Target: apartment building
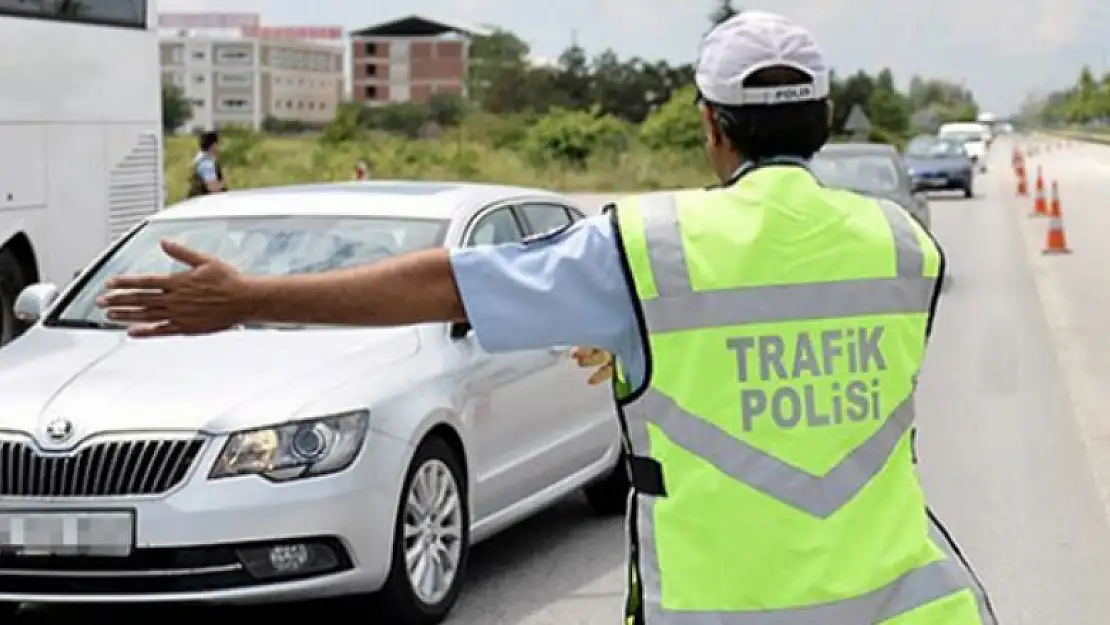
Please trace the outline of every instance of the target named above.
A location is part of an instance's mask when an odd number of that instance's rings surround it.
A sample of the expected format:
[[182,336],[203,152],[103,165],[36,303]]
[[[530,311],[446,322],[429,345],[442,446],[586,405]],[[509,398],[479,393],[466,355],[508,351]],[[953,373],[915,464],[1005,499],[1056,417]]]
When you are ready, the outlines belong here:
[[344,73],[344,48],[340,41],[323,43],[296,39],[297,31],[287,29],[279,36],[267,36],[266,29],[252,31],[260,36],[194,34],[183,31],[161,38],[162,82],[179,86],[193,106],[193,118],[185,130],[206,129],[232,124],[249,126],[258,129],[268,117],[314,125],[323,125],[332,119],[345,94]]
[[351,66],[350,84],[353,99],[368,105],[412,101],[424,103],[435,93],[451,93],[465,95],[470,38],[489,34],[488,30],[435,20],[414,15],[350,32]]

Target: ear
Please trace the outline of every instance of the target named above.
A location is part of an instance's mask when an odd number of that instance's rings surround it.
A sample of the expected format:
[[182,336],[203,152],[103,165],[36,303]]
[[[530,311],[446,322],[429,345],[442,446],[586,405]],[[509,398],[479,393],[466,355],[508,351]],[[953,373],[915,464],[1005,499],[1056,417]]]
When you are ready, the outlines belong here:
[[699,110],[706,135],[708,146],[716,148],[722,144],[724,139],[716,120],[710,108],[703,104],[699,104]]

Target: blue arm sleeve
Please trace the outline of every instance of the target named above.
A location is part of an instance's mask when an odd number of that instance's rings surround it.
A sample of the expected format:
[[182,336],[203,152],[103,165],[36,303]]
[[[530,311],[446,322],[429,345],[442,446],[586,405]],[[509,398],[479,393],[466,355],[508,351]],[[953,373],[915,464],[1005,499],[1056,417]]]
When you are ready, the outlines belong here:
[[557,234],[521,244],[473,247],[453,251],[451,261],[463,304],[481,346],[490,353],[544,348],[554,346],[593,346],[612,352],[619,358],[631,381],[643,379],[644,363],[638,324],[631,293],[625,279],[613,226],[609,216],[598,216],[584,220]]
[[214,161],[208,158],[198,160],[195,166],[197,174],[205,183],[217,182],[218,178]]

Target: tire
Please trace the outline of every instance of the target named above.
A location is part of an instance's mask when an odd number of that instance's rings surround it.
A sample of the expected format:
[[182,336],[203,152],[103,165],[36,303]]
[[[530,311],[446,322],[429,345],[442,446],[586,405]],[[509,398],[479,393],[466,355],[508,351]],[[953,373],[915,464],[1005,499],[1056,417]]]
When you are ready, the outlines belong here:
[[588,504],[593,512],[599,516],[613,516],[622,515],[627,512],[628,498],[631,486],[623,457],[617,466],[606,476],[600,480],[585,487],[583,491]]
[[19,294],[26,285],[26,281],[24,269],[16,257],[7,250],[1,250],[0,255],[0,346],[1,346],[17,337],[26,329],[24,324],[18,321],[14,314],[14,304]]
[[[453,449],[441,438],[433,437],[424,441],[416,451],[406,476],[395,522],[393,553],[390,574],[384,586],[374,599],[375,606],[388,616],[382,622],[399,625],[434,625],[444,621],[458,599],[462,586],[469,553],[469,505],[466,479],[461,460]],[[457,528],[457,538],[450,543],[458,547],[454,572],[445,589],[422,599],[411,579],[406,561],[406,544],[414,539],[405,540],[405,526],[407,521],[415,521],[414,515],[409,514],[407,504],[411,497],[419,497],[414,486],[418,475],[434,475],[442,479],[448,476],[457,497],[454,509],[445,511]],[[451,548],[448,544],[449,558]]]
[[972,187],[968,186],[963,189],[963,197],[966,199],[974,199],[974,192]]

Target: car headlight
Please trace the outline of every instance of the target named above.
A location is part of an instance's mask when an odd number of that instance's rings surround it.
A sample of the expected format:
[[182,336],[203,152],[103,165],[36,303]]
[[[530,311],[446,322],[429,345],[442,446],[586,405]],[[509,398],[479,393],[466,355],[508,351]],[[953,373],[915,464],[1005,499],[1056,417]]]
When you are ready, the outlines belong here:
[[368,430],[369,414],[364,409],[330,416],[233,433],[227,441],[210,474],[210,479],[247,475],[258,475],[274,481],[283,481],[337,472],[349,467],[360,451]]

